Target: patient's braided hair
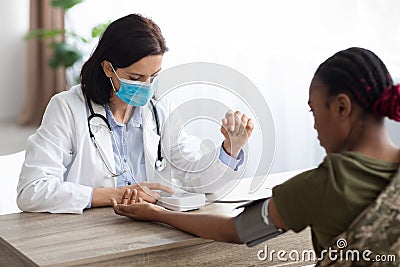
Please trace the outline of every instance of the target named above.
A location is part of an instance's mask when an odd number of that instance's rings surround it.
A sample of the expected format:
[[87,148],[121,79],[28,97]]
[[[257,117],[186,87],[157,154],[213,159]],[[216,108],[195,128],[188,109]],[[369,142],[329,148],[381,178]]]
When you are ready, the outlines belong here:
[[343,93],[349,94],[350,98],[363,108],[364,112],[381,116],[386,116],[393,120],[400,121],[400,84],[394,85],[391,77],[385,65],[378,56],[366,49],[355,47],[340,51],[329,58],[319,66],[315,74],[318,79],[328,87],[328,96],[334,96]]

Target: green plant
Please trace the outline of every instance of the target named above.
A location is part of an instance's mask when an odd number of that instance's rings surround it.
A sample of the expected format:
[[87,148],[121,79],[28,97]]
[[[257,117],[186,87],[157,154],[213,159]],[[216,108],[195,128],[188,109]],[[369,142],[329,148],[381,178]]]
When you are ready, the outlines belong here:
[[[93,27],[90,38],[85,38],[73,32],[62,29],[37,29],[30,32],[25,36],[25,40],[36,38],[40,40],[51,39],[53,40],[48,44],[49,48],[53,50],[52,56],[49,59],[48,63],[51,68],[55,69],[59,67],[63,67],[66,69],[72,66],[77,62],[79,62],[82,58],[82,54],[80,50],[74,45],[69,44],[64,41],[54,41],[54,38],[60,36],[64,36],[66,38],[71,38],[78,42],[87,43],[100,36],[102,33],[110,23],[111,21]],[[57,8],[62,8],[65,12],[76,5],[81,3],[85,0],[52,0],[51,3],[52,7]]]

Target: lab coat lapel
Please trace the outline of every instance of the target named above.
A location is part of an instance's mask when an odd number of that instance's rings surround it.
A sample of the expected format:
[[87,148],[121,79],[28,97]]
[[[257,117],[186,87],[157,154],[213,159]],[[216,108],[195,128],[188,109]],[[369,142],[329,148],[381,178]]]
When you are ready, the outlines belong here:
[[[95,103],[92,100],[91,102],[93,109],[94,113],[97,114],[101,115],[105,117],[106,117],[106,112],[104,107]],[[90,123],[91,125],[96,126],[105,126],[107,129],[107,125],[104,120],[103,120],[99,118],[95,118],[90,121]],[[88,113],[88,117],[90,114],[89,107],[88,109],[87,107]]]
[[[111,168],[114,173],[115,171],[115,164],[111,138],[110,131],[105,121],[97,117],[90,120],[90,125],[93,133],[100,149],[105,157],[107,164]],[[95,103],[92,100],[92,106],[95,114],[100,114],[106,118],[106,112],[104,107]]]
[[142,111],[143,125],[143,138],[145,157],[147,181],[153,181],[154,174],[154,170],[155,162],[157,157],[158,145],[160,137],[157,133],[157,128],[151,111],[149,106],[145,106]]

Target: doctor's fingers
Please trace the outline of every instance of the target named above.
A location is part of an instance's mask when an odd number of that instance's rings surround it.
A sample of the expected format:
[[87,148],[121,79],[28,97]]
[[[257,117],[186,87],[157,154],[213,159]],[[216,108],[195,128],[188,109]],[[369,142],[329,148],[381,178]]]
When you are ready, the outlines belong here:
[[252,119],[251,118],[247,121],[246,130],[248,137],[250,137],[254,128],[254,123]]
[[235,114],[234,119],[235,117],[235,125],[234,129],[232,133],[236,135],[238,135],[240,130],[241,126],[242,113],[240,111],[236,111]]
[[225,135],[226,134],[228,134],[228,127],[227,129],[228,125],[228,121],[227,118],[224,117],[222,120],[221,132]]
[[231,134],[237,135],[239,131],[241,124],[242,113],[239,111],[237,111],[233,113],[234,112],[230,110],[225,114],[225,118],[227,119],[227,126],[224,127],[229,131],[230,135]]
[[238,129],[237,135],[240,135],[247,134],[246,132],[246,128],[249,118],[244,114],[242,114],[239,125],[239,131]]
[[143,182],[138,185],[143,185],[152,190],[161,190],[168,193],[172,194],[174,193],[173,189],[163,184],[155,182]]
[[132,190],[131,198],[129,204],[144,203],[144,200],[140,197],[139,196],[138,191],[135,189]]
[[[232,110],[230,110],[225,114],[226,124],[224,126],[227,131],[230,132],[234,131],[235,127],[235,115]],[[224,124],[224,119],[223,122]]]
[[123,194],[123,196],[121,202],[121,203],[126,205],[127,203],[128,205],[131,195],[131,190],[128,188],[126,188]]
[[[126,187],[132,189],[130,190],[136,189],[137,191],[138,196],[140,195],[141,197],[147,201],[150,201],[149,198],[149,197],[152,199],[157,199],[160,197],[159,193],[156,192],[151,190],[151,189],[146,186],[146,183],[142,183],[138,184],[132,185]],[[155,200],[152,201],[153,203]],[[130,196],[129,198],[131,198]],[[137,200],[137,197],[136,198]]]
[[135,201],[137,202],[139,198],[140,198],[147,202],[151,203],[155,203],[160,197],[160,196],[158,193],[151,190],[145,186],[140,186],[140,190],[136,191],[138,192]]
[[129,204],[133,204],[137,202],[138,200],[138,191],[136,189],[132,189],[132,192],[130,196]]

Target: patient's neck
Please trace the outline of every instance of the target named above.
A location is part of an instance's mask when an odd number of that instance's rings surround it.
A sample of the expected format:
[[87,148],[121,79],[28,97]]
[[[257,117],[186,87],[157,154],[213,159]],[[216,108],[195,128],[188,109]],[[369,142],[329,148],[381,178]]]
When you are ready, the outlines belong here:
[[400,162],[400,151],[398,147],[393,143],[389,136],[384,120],[380,122],[366,120],[361,124],[357,125],[355,130],[352,135],[348,148],[350,150],[359,152],[371,158],[388,162]]

